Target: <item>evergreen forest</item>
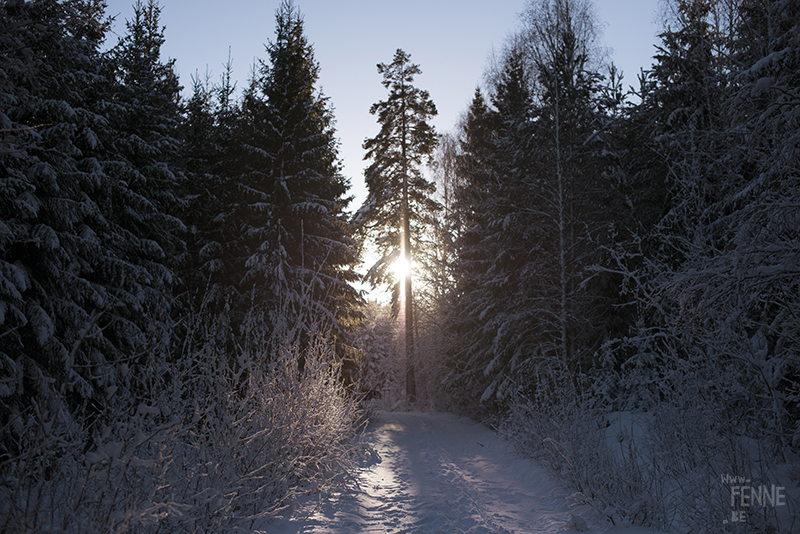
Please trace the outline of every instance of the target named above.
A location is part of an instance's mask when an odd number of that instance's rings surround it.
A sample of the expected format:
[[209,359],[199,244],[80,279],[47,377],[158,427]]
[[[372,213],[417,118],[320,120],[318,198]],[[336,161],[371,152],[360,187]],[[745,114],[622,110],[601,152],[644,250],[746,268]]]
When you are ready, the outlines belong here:
[[[400,49],[376,70],[387,99],[363,104],[376,118],[375,136],[364,141],[365,177],[344,177],[332,101],[319,88],[320,66],[299,5],[283,0],[275,12],[274,29],[244,88],[235,86],[231,60],[218,82],[197,76],[182,81],[161,48],[167,38],[157,0],[137,0],[123,35],[113,36],[104,0],[0,0],[0,532],[234,532],[285,513],[300,496],[324,496],[356,485],[353,473],[371,451],[358,438],[375,410],[449,411],[485,421],[560,477],[611,522],[678,532],[698,532],[732,510],[722,475],[745,475],[756,484],[798,487],[800,476],[800,0],[664,0],[664,22],[651,61],[631,85],[600,52],[600,25],[591,0],[524,0],[519,25],[496,52],[459,122],[445,133],[430,126],[437,110],[414,58]],[[786,507],[753,508],[745,529],[786,533],[800,527],[796,490]],[[369,193],[361,205],[354,203],[350,182],[364,178]],[[609,446],[606,429],[626,422],[630,433]],[[361,283],[388,291],[387,302],[373,300]]]

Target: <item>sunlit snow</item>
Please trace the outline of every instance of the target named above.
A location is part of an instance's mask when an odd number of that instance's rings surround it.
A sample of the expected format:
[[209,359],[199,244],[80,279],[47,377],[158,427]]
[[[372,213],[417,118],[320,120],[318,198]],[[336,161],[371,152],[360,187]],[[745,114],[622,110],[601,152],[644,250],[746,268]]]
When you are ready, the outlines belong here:
[[360,472],[360,489],[357,493],[340,495],[328,502],[309,501],[300,506],[294,519],[274,521],[263,529],[270,533],[285,534],[298,532],[323,534],[346,533],[553,533],[565,531],[647,533],[654,531],[640,528],[612,530],[587,507],[569,499],[569,493],[538,464],[517,454],[509,443],[499,438],[490,428],[467,419],[448,414],[383,412],[379,414],[368,430],[366,438],[378,453]]

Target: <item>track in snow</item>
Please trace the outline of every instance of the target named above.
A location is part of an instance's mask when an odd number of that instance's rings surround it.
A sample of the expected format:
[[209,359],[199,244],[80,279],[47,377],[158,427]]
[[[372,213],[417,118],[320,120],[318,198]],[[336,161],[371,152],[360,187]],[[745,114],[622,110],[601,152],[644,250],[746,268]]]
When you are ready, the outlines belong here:
[[447,414],[407,413],[381,413],[368,429],[366,438],[376,449],[380,458],[374,465],[364,468],[361,474],[361,490],[355,494],[338,496],[326,509],[313,513],[310,517],[275,524],[267,532],[338,533],[548,533],[563,531],[571,516],[564,493],[539,465],[516,454],[508,443],[500,439],[488,428],[472,421]]

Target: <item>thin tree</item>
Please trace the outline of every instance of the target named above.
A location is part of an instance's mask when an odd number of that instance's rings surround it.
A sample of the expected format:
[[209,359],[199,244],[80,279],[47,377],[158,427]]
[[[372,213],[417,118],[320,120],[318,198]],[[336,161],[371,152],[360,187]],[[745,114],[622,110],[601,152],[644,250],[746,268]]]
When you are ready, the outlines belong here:
[[550,267],[557,290],[548,300],[553,319],[554,349],[564,367],[574,374],[584,359],[594,352],[594,346],[588,339],[599,319],[592,316],[594,296],[581,291],[580,287],[588,287],[584,268],[598,262],[596,243],[611,219],[603,210],[608,208],[610,185],[600,179],[604,163],[600,155],[605,149],[601,126],[606,120],[596,112],[596,103],[600,92],[599,75],[591,70],[591,52],[596,36],[591,3],[580,0],[543,0],[530,3],[528,29],[529,49],[540,87],[540,97],[533,111],[535,125],[541,125],[539,147],[543,153],[538,159],[546,163],[535,170],[532,183],[542,187],[543,191],[528,202],[534,207],[532,223],[549,228],[541,238],[549,243],[557,261]]
[[377,136],[364,142],[365,159],[373,162],[365,172],[368,189],[368,196],[363,206],[356,214],[355,221],[367,234],[378,235],[377,246],[381,257],[367,275],[367,280],[375,286],[390,280],[389,267],[399,259],[406,267],[402,280],[398,280],[404,291],[406,374],[407,395],[409,402],[414,402],[416,395],[413,358],[414,332],[411,271],[413,246],[412,237],[439,206],[431,197],[436,187],[424,178],[420,170],[424,159],[429,160],[437,144],[437,138],[434,128],[426,122],[438,112],[428,92],[413,86],[414,77],[421,73],[419,66],[410,62],[410,55],[398,48],[391,64],[377,64],[378,72],[383,75],[382,85],[389,90],[388,98],[372,105],[369,113],[377,115],[381,128]]

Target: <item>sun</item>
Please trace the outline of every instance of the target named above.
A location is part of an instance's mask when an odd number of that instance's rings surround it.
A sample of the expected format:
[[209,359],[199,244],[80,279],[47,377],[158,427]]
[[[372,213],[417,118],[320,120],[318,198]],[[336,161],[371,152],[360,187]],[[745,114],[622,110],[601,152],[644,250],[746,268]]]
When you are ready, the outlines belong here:
[[400,257],[393,263],[392,268],[392,272],[394,273],[397,280],[405,280],[411,269],[408,261],[405,257]]

